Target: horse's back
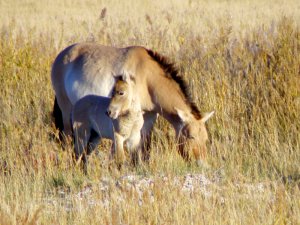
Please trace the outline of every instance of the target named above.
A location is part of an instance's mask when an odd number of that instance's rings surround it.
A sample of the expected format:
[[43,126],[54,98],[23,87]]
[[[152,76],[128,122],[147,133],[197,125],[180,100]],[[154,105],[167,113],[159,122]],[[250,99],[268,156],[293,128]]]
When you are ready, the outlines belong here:
[[126,50],[117,48],[89,43],[79,43],[68,47],[65,49],[58,55],[53,64],[51,78],[54,89],[59,95],[60,89],[64,89],[60,92],[68,97],[70,103],[74,105],[76,101],[86,95],[95,94],[93,95],[110,96],[114,81],[114,74],[118,74],[121,69]]

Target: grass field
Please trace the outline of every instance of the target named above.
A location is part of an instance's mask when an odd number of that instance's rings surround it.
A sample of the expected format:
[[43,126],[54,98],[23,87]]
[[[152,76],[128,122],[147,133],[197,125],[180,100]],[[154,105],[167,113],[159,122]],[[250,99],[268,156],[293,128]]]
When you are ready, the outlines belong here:
[[[280,1],[227,1],[217,0],[211,1],[149,0],[141,1],[71,0],[39,0],[1,0],[0,5],[0,192],[0,224],[300,224],[300,16],[300,2],[296,0]],[[194,99],[202,112],[216,110],[215,116],[208,122],[210,141],[207,161],[212,167],[205,170],[186,163],[176,152],[173,129],[163,120],[158,121],[153,136],[151,162],[134,169],[128,165],[121,171],[108,169],[109,141],[99,147],[99,155],[93,155],[88,177],[71,163],[72,145],[62,149],[56,138],[58,134],[54,127],[51,115],[54,97],[50,79],[51,64],[58,53],[69,44],[82,41],[94,42],[114,46],[141,45],[159,52],[172,60],[189,83]],[[199,181],[194,191],[184,192],[181,185],[175,185],[173,181],[184,182],[191,176],[197,179],[201,175],[210,182]],[[128,181],[130,175],[139,180],[150,179],[151,186],[140,195],[133,186],[139,182]]]

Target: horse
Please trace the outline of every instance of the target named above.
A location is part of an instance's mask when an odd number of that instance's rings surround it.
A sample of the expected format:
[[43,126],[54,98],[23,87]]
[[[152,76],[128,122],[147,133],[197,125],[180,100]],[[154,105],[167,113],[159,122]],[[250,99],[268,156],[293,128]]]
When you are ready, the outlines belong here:
[[76,102],[73,108],[71,117],[74,139],[74,144],[75,156],[77,161],[82,158],[84,171],[87,172],[87,167],[88,157],[98,145],[102,138],[106,138],[113,141],[111,152],[111,158],[116,158],[117,165],[120,169],[124,161],[124,145],[126,142],[127,148],[131,154],[134,165],[138,164],[139,158],[139,151],[141,136],[140,132],[144,122],[140,104],[133,94],[133,88],[130,81],[124,80],[123,78],[116,81],[112,98],[100,96],[90,95],[85,96]]
[[150,135],[158,114],[165,118],[173,127],[176,133],[176,139],[179,143],[178,152],[189,162],[191,158],[188,150],[193,151],[197,164],[202,165],[205,159],[208,136],[205,123],[214,113],[201,114],[197,106],[193,101],[186,82],[175,67],[169,60],[158,53],[140,46],[131,46],[123,48],[119,48],[91,43],[77,43],[66,48],[59,53],[52,66],[51,75],[52,84],[55,94],[53,113],[56,127],[67,136],[71,134],[70,113],[73,105],[81,98],[87,95],[111,96],[113,87],[115,83],[114,77],[118,74],[123,74],[135,82],[135,94],[140,98],[141,108],[144,113],[144,123],[142,129],[142,151],[144,160],[148,162],[150,154]]

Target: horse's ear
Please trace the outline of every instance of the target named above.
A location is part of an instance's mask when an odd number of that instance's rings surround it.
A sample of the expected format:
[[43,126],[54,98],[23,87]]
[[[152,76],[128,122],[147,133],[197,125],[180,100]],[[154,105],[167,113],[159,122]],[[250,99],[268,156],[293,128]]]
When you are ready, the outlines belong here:
[[212,112],[206,113],[204,113],[204,115],[201,119],[201,120],[204,124],[215,112],[213,110]]
[[177,114],[183,122],[189,122],[191,120],[191,116],[187,113],[182,110],[175,107],[174,108],[177,113]]

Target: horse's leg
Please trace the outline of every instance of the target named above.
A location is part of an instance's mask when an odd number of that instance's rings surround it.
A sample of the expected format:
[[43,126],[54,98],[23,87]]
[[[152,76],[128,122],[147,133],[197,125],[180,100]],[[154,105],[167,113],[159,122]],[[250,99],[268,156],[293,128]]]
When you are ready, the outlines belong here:
[[133,125],[130,135],[127,139],[126,142],[127,148],[130,152],[132,165],[133,164],[135,166],[139,165],[140,160],[141,142],[141,130],[143,126],[144,122],[144,120],[142,114],[141,115],[140,113],[139,118]]
[[66,141],[65,137],[66,138],[68,138],[73,135],[72,134],[71,115],[72,108],[72,104],[67,96],[63,93],[57,93],[56,98],[57,102],[57,107],[55,108],[59,107],[62,116],[63,128],[63,133],[64,139],[63,137],[62,141]]
[[144,123],[141,131],[142,139],[142,160],[148,162],[150,158],[150,152],[151,136],[152,130],[158,115],[156,112],[147,112],[143,114],[144,119]]
[[90,138],[90,129],[89,129],[84,126],[76,126],[76,122],[75,124],[74,129],[74,142],[75,158],[78,164],[79,162],[80,164],[79,160],[81,159],[83,163],[83,168],[86,173],[87,169],[87,160],[86,153],[85,151],[87,147],[88,141]]
[[114,142],[112,143],[110,153],[109,160],[113,160],[115,156],[116,151],[116,147],[114,146],[116,146],[115,137],[112,141]]
[[[52,77],[53,78],[54,76],[54,79],[52,79],[53,85],[55,92],[55,98],[53,114],[55,121],[56,125],[60,125],[59,126],[59,128],[63,128],[61,132],[64,132],[59,136],[62,138],[61,141],[65,141],[63,138],[72,134],[71,124],[70,117],[72,108],[72,104],[69,99],[67,95],[63,84],[63,80],[60,79],[64,77],[63,76],[62,71],[58,70],[55,70],[53,66]],[[62,121],[63,125],[60,124]]]
[[97,132],[93,129],[91,129],[89,141],[88,140],[87,156],[91,154],[97,147],[101,139]]
[[117,164],[119,168],[120,169],[123,164],[125,160],[124,147],[124,137],[121,135],[115,132],[114,137],[114,147],[115,159]]
[[63,129],[65,137],[66,138],[70,138],[68,137],[72,136],[71,118],[71,115],[72,105],[70,105],[68,109],[62,114],[63,116],[63,121],[64,131]]
[[[101,139],[97,132],[93,129],[91,129],[90,136],[87,144],[86,161],[87,163],[89,155],[96,149],[98,145],[101,140]],[[87,172],[87,168],[85,168],[86,173]]]
[[55,126],[59,131],[59,140],[62,141],[63,139],[63,133],[62,133],[64,128],[63,121],[62,112],[59,106],[57,101],[57,97],[55,96],[54,104],[53,109],[52,116],[54,119]]
[[137,132],[139,133],[135,133],[130,136],[128,140],[126,140],[127,149],[130,151],[131,159],[132,164],[135,166],[139,165],[140,161],[140,154],[141,138],[140,131]]

